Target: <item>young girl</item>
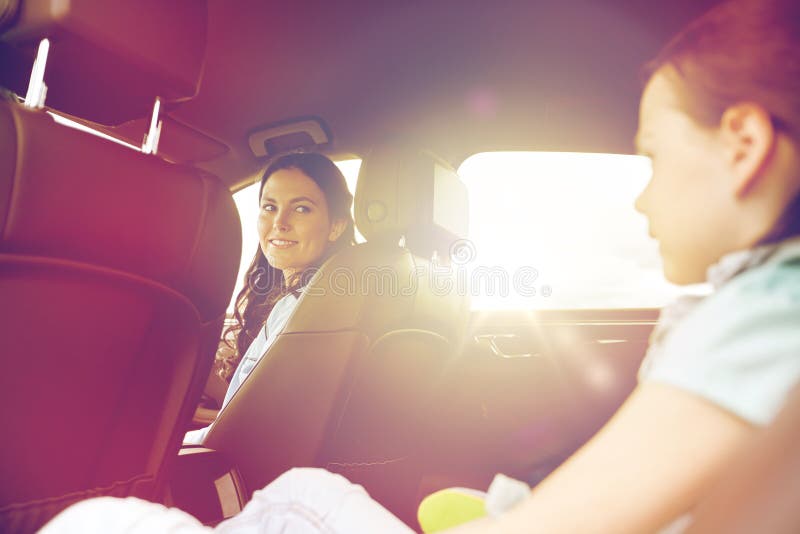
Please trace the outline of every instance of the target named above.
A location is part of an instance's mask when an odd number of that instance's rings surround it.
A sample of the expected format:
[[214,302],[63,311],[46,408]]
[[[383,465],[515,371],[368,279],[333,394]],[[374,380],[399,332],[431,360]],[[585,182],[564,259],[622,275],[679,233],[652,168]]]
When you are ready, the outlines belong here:
[[[236,299],[234,315],[235,323],[225,331],[224,338],[234,337],[235,357],[238,361],[222,405],[223,409],[282,330],[298,301],[299,291],[308,281],[309,275],[335,251],[354,243],[354,226],[350,210],[353,197],[340,170],[325,156],[313,153],[295,153],[280,157],[269,165],[262,177],[259,195],[260,209],[258,223],[259,247],[245,275],[244,285]],[[184,444],[200,444],[211,426],[188,432],[184,439]]]
[[[704,300],[683,300],[665,309],[640,373],[640,384],[606,426],[518,505],[498,516],[463,525],[452,533],[637,533],[680,528],[692,519],[690,513],[724,471],[734,469],[736,456],[760,427],[770,423],[800,375],[800,97],[800,4],[795,0],[729,0],[702,16],[671,41],[651,65],[641,102],[637,149],[653,160],[653,178],[636,203],[649,220],[650,233],[659,241],[666,277],[679,285],[709,281],[716,291]],[[276,532],[409,532],[408,528],[366,496],[362,489],[322,470],[292,470],[259,492],[240,514],[216,527],[221,531]],[[179,513],[140,501],[150,515]],[[118,501],[107,506],[128,506]]]
[[459,533],[478,532],[653,532],[692,510],[721,474],[735,465],[733,459],[758,428],[770,423],[800,376],[800,61],[800,3],[790,0],[735,0],[719,5],[675,37],[651,64],[640,107],[638,150],[652,159],[653,177],[635,205],[647,216],[651,235],[658,240],[666,277],[679,285],[710,281],[716,291],[702,301],[683,300],[665,310],[640,373],[640,384],[609,423],[587,444],[531,493],[527,500],[501,517],[458,529]]

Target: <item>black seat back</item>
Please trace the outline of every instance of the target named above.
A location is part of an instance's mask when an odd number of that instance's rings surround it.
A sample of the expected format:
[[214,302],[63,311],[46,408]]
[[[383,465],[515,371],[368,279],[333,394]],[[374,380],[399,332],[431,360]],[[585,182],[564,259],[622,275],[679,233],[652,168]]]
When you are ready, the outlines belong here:
[[55,123],[48,114],[5,102],[0,104],[0,333],[3,372],[0,376],[3,435],[0,445],[3,484],[0,490],[0,531],[31,531],[72,501],[98,494],[127,495],[155,498],[168,464],[177,451],[210,369],[239,263],[241,238],[237,212],[229,192],[218,180]]

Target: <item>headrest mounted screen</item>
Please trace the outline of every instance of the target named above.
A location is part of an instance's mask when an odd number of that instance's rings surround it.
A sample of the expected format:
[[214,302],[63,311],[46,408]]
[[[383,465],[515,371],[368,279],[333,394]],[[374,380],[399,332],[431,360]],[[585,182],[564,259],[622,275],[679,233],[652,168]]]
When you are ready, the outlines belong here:
[[454,169],[446,162],[425,151],[401,148],[387,148],[373,151],[362,163],[355,199],[355,219],[358,229],[367,240],[373,241],[378,239],[392,241],[406,236],[408,246],[429,251],[446,251],[454,240],[466,237],[468,228],[468,210],[467,191]]

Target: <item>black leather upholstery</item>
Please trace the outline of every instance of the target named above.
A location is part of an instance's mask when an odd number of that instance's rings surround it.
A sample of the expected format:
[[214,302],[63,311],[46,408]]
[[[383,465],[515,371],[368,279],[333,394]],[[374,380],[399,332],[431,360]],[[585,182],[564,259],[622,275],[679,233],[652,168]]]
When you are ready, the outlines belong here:
[[118,125],[150,116],[156,96],[166,103],[183,101],[197,94],[204,69],[208,22],[208,0],[139,0],[135,2],[110,2],[106,0],[85,0],[54,3],[50,0],[27,0],[21,2],[15,16],[7,16],[3,25],[3,5],[9,2],[0,3],[0,85],[20,95],[26,94],[33,59],[41,39],[49,38],[51,42],[46,68],[47,104],[49,108],[103,125]]
[[32,530],[68,503],[95,494],[133,495],[154,499],[198,400],[210,368],[239,263],[241,239],[237,212],[229,192],[215,177],[176,166],[58,124],[42,111],[31,111],[11,103],[0,103],[0,332],[3,371],[0,376],[3,435],[0,445],[3,484],[0,490],[0,530]]

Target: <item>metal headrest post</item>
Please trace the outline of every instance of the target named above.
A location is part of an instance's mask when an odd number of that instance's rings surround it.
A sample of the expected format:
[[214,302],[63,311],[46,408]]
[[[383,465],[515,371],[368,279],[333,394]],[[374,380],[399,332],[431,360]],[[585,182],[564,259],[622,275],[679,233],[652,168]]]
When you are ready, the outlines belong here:
[[[50,112],[56,122],[109,139],[140,151],[145,154],[157,154],[161,130],[163,122],[159,118],[161,100],[157,97],[154,104],[149,131],[145,134],[141,148],[133,146],[95,130],[88,126]],[[40,109],[44,108],[47,92],[47,86],[44,82],[44,76],[50,45],[49,39],[45,38],[40,42],[33,65],[28,87],[24,101],[23,106],[32,109]]]
[[159,118],[160,106],[161,103],[160,98],[156,97],[154,105],[149,130],[145,135],[143,139],[143,143],[141,149],[142,153],[147,154],[156,154],[160,137],[162,122]]
[[47,87],[44,81],[44,75],[50,43],[48,39],[44,38],[40,43],[38,49],[36,58],[34,62],[25,99],[23,105],[28,108],[35,109],[40,109],[44,107],[47,91]]

